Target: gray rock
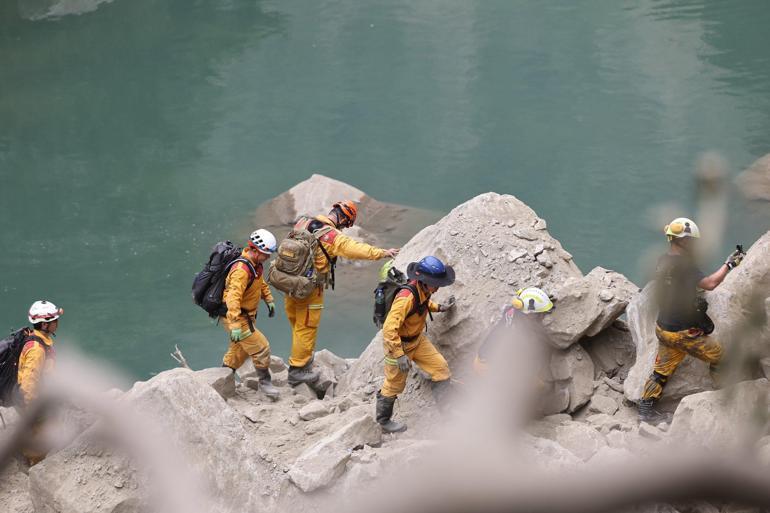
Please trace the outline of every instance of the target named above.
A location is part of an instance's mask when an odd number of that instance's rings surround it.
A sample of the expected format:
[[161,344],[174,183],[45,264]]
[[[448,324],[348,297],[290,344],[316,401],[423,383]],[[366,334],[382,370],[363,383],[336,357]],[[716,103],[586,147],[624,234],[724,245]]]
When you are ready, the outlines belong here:
[[569,402],[566,410],[570,413],[574,412],[589,401],[594,391],[594,365],[588,354],[577,344],[564,351],[554,351],[551,356],[550,365],[551,374],[554,381],[565,385],[568,392]]
[[[210,489],[214,497],[225,497],[234,504],[250,503],[261,508],[266,505],[263,493],[274,494],[275,488],[270,473],[249,444],[243,444],[246,434],[240,418],[215,391],[187,369],[179,368],[161,373],[146,382],[138,382],[124,397],[125,411],[134,413],[140,418],[154,420],[163,431],[174,434],[163,442],[185,456],[189,471]],[[53,454],[30,470],[30,489],[36,511],[55,511],[61,513],[117,511],[135,512],[146,499],[147,488],[128,457],[119,454],[105,444],[101,427],[98,423],[78,437],[70,446]]]
[[289,479],[305,493],[327,486],[345,471],[345,465],[354,449],[366,445],[380,444],[382,437],[382,432],[380,427],[370,415],[363,415],[321,440],[303,452],[292,465],[288,473]]
[[614,430],[620,430],[625,427],[621,419],[602,413],[587,416],[586,420],[589,424],[605,435]]
[[0,502],[3,506],[3,511],[7,513],[34,513],[34,507],[29,492],[29,480],[27,475],[23,473],[16,462],[12,461],[0,475]]
[[618,409],[618,402],[611,398],[603,395],[596,394],[592,397],[588,406],[589,412],[598,413],[603,413],[610,416],[614,414]]
[[770,201],[770,154],[767,154],[756,161],[747,169],[738,176],[737,183],[745,197],[750,200],[761,201]]
[[316,393],[310,386],[308,386],[305,382],[293,387],[293,394],[307,398],[310,401],[319,399]]
[[522,438],[523,444],[522,451],[525,457],[529,460],[531,464],[538,466],[545,470],[568,470],[573,469],[581,464],[581,460],[570,451],[558,443],[552,440],[544,438],[526,435]]
[[348,361],[345,359],[336,355],[327,349],[324,349],[315,353],[314,361],[314,365],[321,365],[331,369],[335,380],[339,379],[348,369],[349,365]]
[[269,368],[272,373],[280,373],[288,370],[288,367],[282,358],[274,355],[271,355],[270,359]]
[[555,430],[555,440],[558,444],[567,449],[580,459],[586,461],[590,460],[597,451],[606,445],[606,439],[593,428],[584,424],[576,422],[572,422],[557,426]]
[[308,421],[323,417],[331,413],[328,405],[321,401],[315,400],[302,407],[299,411],[299,416],[301,420]]
[[643,421],[639,426],[639,435],[645,438],[650,439],[656,441],[661,440],[665,436],[664,432],[656,427],[649,424]]
[[[554,313],[544,318],[544,325],[549,336],[549,341],[557,348],[567,348],[582,338],[597,335],[621,315],[630,301],[638,292],[638,287],[618,273],[597,267],[584,277],[574,277],[566,280],[554,291],[558,306]],[[611,294],[612,298],[604,302],[599,295],[604,291],[604,298]]]
[[243,381],[243,385],[248,388],[257,391],[260,389],[259,385],[259,381],[260,380],[255,377],[248,377],[250,378],[245,378]]
[[231,398],[235,396],[235,374],[230,368],[224,367],[216,367],[195,371],[194,374],[195,378],[212,387],[222,398],[227,399]]
[[694,394],[683,399],[676,410],[669,433],[671,437],[693,443],[712,450],[721,450],[745,445],[747,442],[759,440],[766,430],[768,423],[768,408],[770,396],[770,383],[766,378],[744,382],[723,390]]

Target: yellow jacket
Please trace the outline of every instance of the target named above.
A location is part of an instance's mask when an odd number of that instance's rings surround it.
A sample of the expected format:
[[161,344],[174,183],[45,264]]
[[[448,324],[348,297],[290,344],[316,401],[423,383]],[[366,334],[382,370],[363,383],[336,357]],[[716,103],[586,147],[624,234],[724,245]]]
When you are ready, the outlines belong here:
[[383,338],[387,356],[391,358],[397,358],[403,355],[402,338],[414,338],[420,335],[425,328],[428,312],[439,312],[439,305],[430,300],[430,296],[420,284],[416,284],[420,296],[419,304],[428,303],[428,309],[421,313],[416,312],[410,316],[415,302],[414,296],[410,290],[405,289],[398,292],[383,326]]
[[[251,271],[247,265],[242,262],[236,262],[229,271],[226,279],[223,299],[227,307],[226,319],[234,325],[245,310],[251,318],[255,317],[261,298],[267,303],[272,303],[274,300],[269,287],[263,277],[263,268],[261,264],[254,265],[257,275],[251,283]],[[248,260],[246,250],[240,256]]]
[[35,340],[31,340],[25,343],[19,358],[17,380],[25,404],[30,402],[37,398],[39,383],[43,374],[51,371],[55,364],[55,353],[53,347],[53,338],[39,330],[34,330],[33,334],[42,340],[43,344]]
[[[327,216],[317,216],[315,219],[330,227],[330,231],[322,236],[319,240],[321,244],[331,258],[343,257],[343,258],[359,260],[377,260],[387,257],[386,253],[384,249],[378,248],[362,242],[357,241],[345,235],[339,230],[335,228],[333,223]],[[319,274],[330,273],[330,264],[320,248],[316,250],[315,259],[315,266]]]

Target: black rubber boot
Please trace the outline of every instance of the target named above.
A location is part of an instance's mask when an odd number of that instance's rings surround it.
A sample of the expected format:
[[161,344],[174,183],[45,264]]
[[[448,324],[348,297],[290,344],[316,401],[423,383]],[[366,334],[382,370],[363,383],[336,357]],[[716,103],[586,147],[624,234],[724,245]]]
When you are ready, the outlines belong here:
[[405,424],[391,420],[394,405],[396,398],[394,397],[391,398],[383,396],[378,390],[377,394],[376,409],[376,419],[384,433],[396,433],[406,431],[407,427]]
[[316,371],[312,370],[312,361],[303,367],[290,366],[288,374],[288,382],[290,386],[295,386],[304,383],[311,384],[318,381],[320,374]]
[[666,416],[654,409],[655,399],[643,399],[639,401],[638,408],[638,418],[640,423],[643,422],[653,425],[666,421]]
[[449,408],[452,390],[450,380],[446,380],[442,381],[432,382],[432,392],[436,403],[440,411],[443,413],[447,412]]
[[278,390],[272,383],[271,377],[269,369],[256,369],[258,380],[259,378],[259,389],[272,400],[277,400],[280,394]]

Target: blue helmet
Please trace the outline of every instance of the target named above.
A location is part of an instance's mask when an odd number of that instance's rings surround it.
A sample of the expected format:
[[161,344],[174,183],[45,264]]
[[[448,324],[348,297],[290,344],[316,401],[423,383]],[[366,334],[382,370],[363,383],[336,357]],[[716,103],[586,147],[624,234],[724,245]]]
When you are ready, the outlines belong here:
[[407,274],[410,280],[417,280],[429,286],[440,287],[451,285],[455,280],[455,274],[454,269],[450,266],[446,265],[439,259],[434,256],[426,256],[419,261],[409,264],[407,270]]

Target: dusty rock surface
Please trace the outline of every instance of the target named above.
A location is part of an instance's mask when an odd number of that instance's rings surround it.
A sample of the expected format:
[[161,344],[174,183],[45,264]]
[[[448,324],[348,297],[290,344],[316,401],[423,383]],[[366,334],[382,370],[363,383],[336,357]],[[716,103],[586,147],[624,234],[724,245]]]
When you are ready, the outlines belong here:
[[35,512],[30,495],[27,491],[29,487],[29,479],[27,475],[23,473],[19,465],[14,461],[2,472],[0,472],[0,503],[5,513],[31,513]]
[[770,382],[763,378],[753,381],[747,381],[722,390],[695,394],[684,398],[679,405],[674,416],[670,432],[671,437],[693,441],[707,449],[720,451],[760,439],[767,431],[770,414]]

